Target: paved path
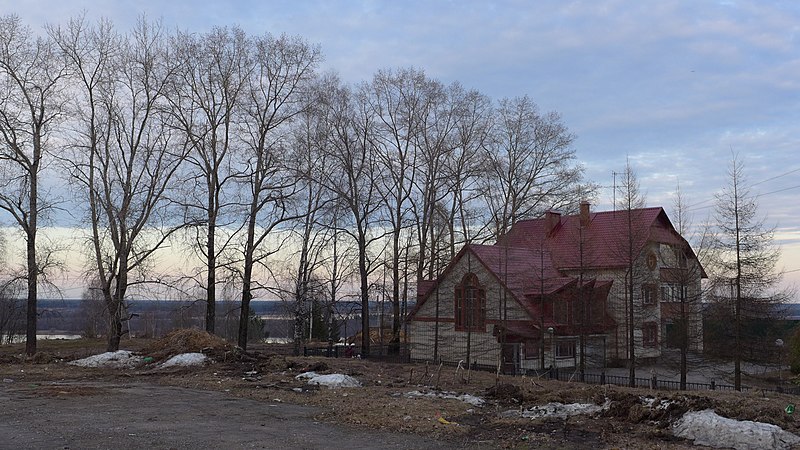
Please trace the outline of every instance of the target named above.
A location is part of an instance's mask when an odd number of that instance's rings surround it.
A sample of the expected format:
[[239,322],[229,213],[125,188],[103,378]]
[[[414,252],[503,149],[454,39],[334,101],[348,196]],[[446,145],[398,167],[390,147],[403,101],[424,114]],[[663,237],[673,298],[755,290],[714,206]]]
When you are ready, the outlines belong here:
[[284,449],[324,449],[337,448],[360,449],[395,448],[412,449],[429,449],[454,447],[449,443],[439,442],[412,435],[404,435],[323,424],[313,420],[314,408],[237,398],[218,392],[143,384],[93,383],[32,384],[5,382],[0,385],[0,448],[29,449],[185,449],[208,448],[230,449],[253,448]]

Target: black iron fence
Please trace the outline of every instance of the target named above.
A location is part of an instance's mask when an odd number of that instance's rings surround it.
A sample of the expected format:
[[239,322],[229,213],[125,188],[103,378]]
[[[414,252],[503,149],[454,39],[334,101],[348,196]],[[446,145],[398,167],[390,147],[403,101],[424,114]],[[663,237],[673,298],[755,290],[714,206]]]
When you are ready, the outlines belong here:
[[[603,372],[597,373],[585,373],[581,374],[579,371],[567,370],[561,370],[549,371],[549,378],[570,382],[580,382],[590,384],[607,384],[621,386],[630,386],[630,376],[607,375]],[[681,390],[681,383],[677,381],[659,379],[656,374],[648,378],[635,378],[635,387],[659,390]],[[735,390],[735,386],[728,384],[718,384],[713,380],[708,383],[686,382],[685,386],[685,390],[689,391],[712,390]],[[742,386],[742,391],[759,390],[800,395],[800,387],[791,387],[779,386],[772,388],[755,388],[751,386]]]
[[410,362],[410,354],[408,344],[371,344],[368,355],[363,352],[360,346],[352,345],[335,345],[332,347],[325,347],[307,346],[303,348],[303,356],[315,356],[339,358],[361,358],[391,362],[405,363]]
[[[372,344],[368,356],[363,354],[360,347],[355,345],[336,345],[332,347],[322,346],[308,346],[303,349],[304,356],[315,356],[339,358],[367,358],[373,360],[402,363],[411,362],[408,344]],[[546,375],[551,379],[556,379],[561,381],[603,385],[630,386],[630,376],[623,376],[606,374],[603,370],[599,373],[582,373],[571,368],[550,370]],[[635,387],[658,390],[681,390],[681,383],[676,381],[660,379],[655,374],[650,377],[635,377]],[[686,391],[719,390],[735,391],[735,386],[728,384],[718,384],[713,380],[708,383],[686,382],[685,387]],[[782,386],[758,388],[750,386],[742,386],[742,391],[754,390],[759,391],[784,393],[794,395],[800,395],[800,386]],[[495,370],[490,367],[475,366],[476,369]]]

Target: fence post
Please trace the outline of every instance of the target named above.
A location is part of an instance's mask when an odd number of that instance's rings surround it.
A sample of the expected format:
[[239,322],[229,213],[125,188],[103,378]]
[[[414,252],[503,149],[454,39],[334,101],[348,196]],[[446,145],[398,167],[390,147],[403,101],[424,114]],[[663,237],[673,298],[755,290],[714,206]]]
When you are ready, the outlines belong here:
[[308,356],[307,349],[307,348],[305,345],[303,348],[303,356],[306,357]]
[[715,381],[713,380],[711,380],[710,384],[710,388],[711,390],[715,390]]
[[658,387],[657,375],[654,371],[651,376],[651,389],[656,390]]
[[602,370],[600,376],[600,384],[602,385],[606,384],[605,381],[605,379],[606,375],[604,370]]

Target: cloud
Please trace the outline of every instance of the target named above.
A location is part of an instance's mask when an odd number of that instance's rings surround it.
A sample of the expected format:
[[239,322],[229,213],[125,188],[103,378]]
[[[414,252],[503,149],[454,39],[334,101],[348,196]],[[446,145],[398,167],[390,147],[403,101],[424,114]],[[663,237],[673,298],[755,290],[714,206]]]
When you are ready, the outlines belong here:
[[[213,26],[238,24],[252,33],[296,34],[321,45],[326,61],[323,68],[339,71],[343,80],[353,83],[370,78],[378,69],[414,66],[447,83],[456,80],[496,98],[530,95],[543,111],[558,110],[569,128],[579,137],[575,145],[579,159],[585,163],[588,176],[601,185],[611,186],[613,172],[623,169],[626,157],[630,157],[652,202],[664,204],[679,179],[694,203],[707,206],[725,182],[725,169],[732,150],[743,153],[754,183],[800,166],[796,153],[800,143],[800,44],[800,9],[795,2],[762,1],[708,2],[665,0],[656,2],[606,1],[421,1],[388,2],[375,0],[202,2],[182,0],[71,1],[35,0],[24,3],[0,0],[0,10],[15,11],[35,28],[47,22],[61,22],[85,9],[90,18],[109,17],[122,27],[130,26],[140,12],[152,18],[163,17],[167,26],[201,32]],[[787,231],[800,230],[800,219],[791,205],[798,190],[775,191],[792,187],[792,177],[782,177],[759,185],[763,213],[776,218]]]

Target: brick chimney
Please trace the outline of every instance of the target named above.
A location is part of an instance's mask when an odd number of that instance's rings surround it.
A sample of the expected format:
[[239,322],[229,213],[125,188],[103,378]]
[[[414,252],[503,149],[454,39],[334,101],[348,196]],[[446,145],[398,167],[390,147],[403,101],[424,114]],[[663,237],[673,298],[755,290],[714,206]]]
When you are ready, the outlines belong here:
[[585,228],[589,226],[590,222],[590,208],[591,204],[587,201],[582,201],[580,204],[580,226]]
[[559,224],[561,216],[560,213],[555,212],[551,211],[547,211],[545,214],[545,230],[547,235],[550,235]]

